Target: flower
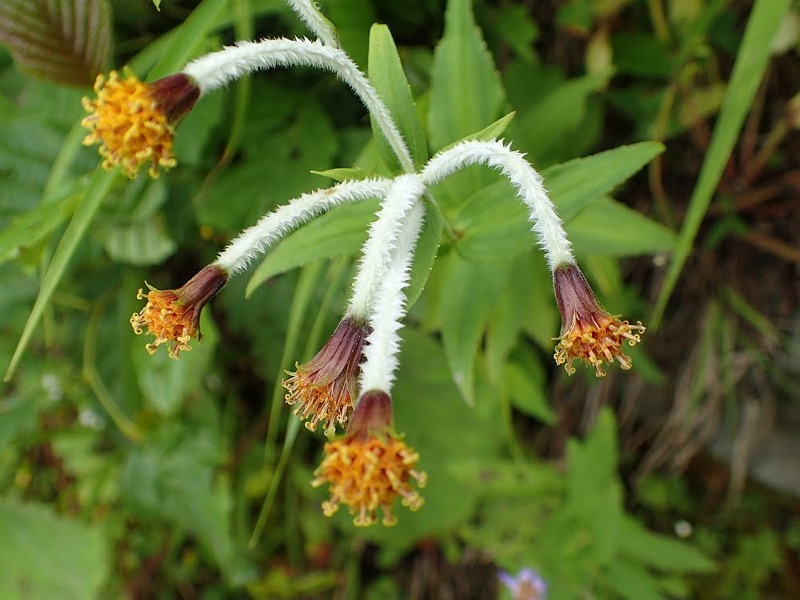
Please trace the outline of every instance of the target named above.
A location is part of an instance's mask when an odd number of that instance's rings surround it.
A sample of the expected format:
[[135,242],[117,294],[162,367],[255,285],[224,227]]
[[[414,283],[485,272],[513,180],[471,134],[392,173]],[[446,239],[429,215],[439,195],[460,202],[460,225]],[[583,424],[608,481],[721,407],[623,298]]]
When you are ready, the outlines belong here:
[[383,513],[382,523],[387,526],[395,524],[396,519],[390,510],[396,498],[401,497],[401,504],[413,510],[420,509],[424,499],[411,487],[412,479],[420,489],[425,485],[428,476],[414,468],[420,456],[408,447],[401,438],[392,432],[392,409],[390,397],[385,392],[374,390],[363,394],[357,404],[345,435],[325,445],[325,456],[315,475],[312,486],[317,487],[329,483],[331,498],[321,505],[326,516],[332,516],[342,503],[349,507],[356,526],[368,526],[377,523],[379,507]]
[[497,574],[501,583],[507,587],[511,593],[514,600],[545,600],[546,597],[547,585],[536,572],[529,568],[524,568],[515,577],[505,572],[501,571]]
[[325,435],[331,437],[335,431],[335,423],[345,426],[357,396],[357,381],[359,364],[362,359],[362,349],[370,328],[366,323],[352,316],[346,316],[339,324],[331,337],[315,357],[303,365],[296,365],[296,372],[286,372],[291,376],[283,381],[283,385],[288,391],[285,398],[288,405],[298,405],[294,412],[302,420],[307,420],[305,424],[310,431],[315,431],[319,421],[325,422]]
[[613,363],[616,358],[623,369],[631,369],[631,359],[623,353],[625,340],[632,347],[641,340],[640,335],[646,330],[640,321],[633,325],[607,313],[600,306],[588,282],[575,263],[558,266],[554,271],[554,285],[556,298],[562,319],[562,326],[558,344],[555,348],[554,358],[558,365],[564,364],[568,374],[574,374],[573,360],[581,360],[595,368],[597,377],[604,377],[603,362]]
[[169,356],[177,360],[181,351],[190,351],[189,342],[191,338],[201,339],[199,328],[200,313],[205,305],[227,282],[227,272],[219,266],[210,265],[205,267],[180,288],[173,290],[159,290],[148,285],[149,293],[139,289],[137,299],[147,299],[147,303],[141,311],[132,315],[130,322],[134,331],[138,336],[146,325],[148,334],[155,336],[155,340],[145,346],[150,355],[154,353],[160,344],[170,343]]
[[108,77],[98,75],[94,88],[97,95],[96,99],[83,98],[83,106],[90,114],[82,120],[82,125],[90,131],[83,141],[84,145],[100,144],[99,152],[103,158],[103,168],[110,169],[118,163],[128,177],[135,177],[139,168],[146,163],[150,163],[149,173],[153,178],[157,177],[159,165],[166,170],[175,166],[176,162],[172,150],[174,125],[190,111],[200,96],[200,89],[191,78],[181,72],[150,83],[141,83],[129,69],[122,80],[116,71],[111,71]]

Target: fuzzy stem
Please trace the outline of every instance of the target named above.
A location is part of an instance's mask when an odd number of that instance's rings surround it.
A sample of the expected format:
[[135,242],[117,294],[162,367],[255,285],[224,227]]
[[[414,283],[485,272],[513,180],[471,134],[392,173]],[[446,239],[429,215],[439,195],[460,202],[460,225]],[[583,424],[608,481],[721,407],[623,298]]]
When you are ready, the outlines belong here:
[[511,181],[519,197],[529,209],[529,219],[532,223],[532,229],[537,235],[539,244],[544,252],[551,271],[561,265],[575,263],[570,244],[558,215],[543,185],[541,176],[525,159],[523,155],[498,141],[465,141],[435,155],[422,170],[422,177],[426,186],[434,185],[456,171],[471,165],[484,164],[501,171]]
[[361,374],[360,387],[361,393],[372,390],[382,390],[389,395],[398,363],[398,355],[400,343],[398,332],[401,327],[401,321],[405,314],[405,295],[403,291],[409,282],[415,246],[423,223],[424,204],[417,202],[412,207],[399,234],[391,263],[380,283],[376,296],[370,321],[372,331],[368,337],[363,351],[365,359],[361,366]]
[[339,48],[339,43],[338,36],[332,24],[323,16],[315,3],[311,0],[287,0],[287,3],[290,7],[323,44]]
[[426,190],[418,175],[407,174],[396,177],[387,193],[375,220],[371,225],[367,239],[363,247],[361,261],[353,285],[353,290],[347,313],[362,318],[369,317],[369,313],[374,302],[376,293],[393,259],[393,253],[398,244],[411,208]]
[[356,181],[346,181],[330,188],[322,189],[307,193],[266,214],[254,225],[244,230],[218,255],[215,264],[226,269],[232,275],[242,271],[258,256],[264,253],[272,245],[293,229],[312,218],[338,205],[356,202],[371,198],[382,197],[386,194],[392,184],[391,180],[374,178]]
[[260,70],[267,70],[277,66],[309,66],[331,71],[352,88],[364,105],[397,156],[403,169],[407,172],[414,172],[414,164],[409,151],[387,108],[367,78],[343,50],[315,41],[279,38],[262,40],[258,42],[241,41],[220,51],[208,54],[188,63],[183,72],[194,79],[204,95],[244,75]]

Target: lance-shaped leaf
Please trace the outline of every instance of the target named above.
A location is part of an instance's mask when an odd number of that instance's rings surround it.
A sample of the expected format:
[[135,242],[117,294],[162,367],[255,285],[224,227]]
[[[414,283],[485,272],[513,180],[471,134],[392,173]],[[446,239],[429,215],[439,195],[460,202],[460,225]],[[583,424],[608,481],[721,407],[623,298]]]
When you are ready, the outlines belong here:
[[88,86],[92,84],[97,74],[104,71],[109,53],[111,36],[111,12],[108,0],[3,0],[0,4],[0,41],[6,45],[20,69],[40,78],[71,85]]

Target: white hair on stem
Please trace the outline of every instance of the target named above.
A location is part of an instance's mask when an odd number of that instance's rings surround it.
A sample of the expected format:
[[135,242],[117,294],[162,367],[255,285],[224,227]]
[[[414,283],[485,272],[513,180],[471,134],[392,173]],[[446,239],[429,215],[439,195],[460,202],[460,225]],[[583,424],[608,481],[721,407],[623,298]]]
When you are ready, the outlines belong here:
[[290,7],[316,36],[323,43],[330,46],[339,47],[338,37],[334,28],[330,22],[321,14],[319,8],[313,0],[287,0],[287,3]]
[[541,176],[527,161],[523,155],[498,141],[465,141],[439,153],[429,161],[422,171],[423,179],[428,186],[436,184],[456,171],[471,165],[484,164],[501,171],[512,183],[519,197],[529,209],[529,219],[532,223],[532,229],[537,236],[539,245],[543,250],[551,271],[561,265],[575,263],[570,244],[558,215],[543,185]]
[[191,62],[184,68],[183,73],[193,78],[203,94],[210,92],[254,71],[270,69],[277,66],[306,66],[319,68],[333,72],[355,92],[384,136],[406,172],[415,172],[414,164],[407,146],[389,111],[368,79],[344,51],[316,40],[279,38],[275,39],[264,39],[258,42],[238,41],[235,45],[203,56]]
[[424,193],[425,188],[418,174],[406,174],[395,177],[382,203],[381,207],[369,229],[368,237],[363,246],[361,260],[353,285],[353,290],[347,313],[355,316],[368,317],[375,300],[376,291],[384,278],[392,260],[392,256],[407,220],[410,211]]
[[391,187],[392,179],[372,178],[358,181],[346,181],[332,187],[318,190],[304,194],[266,214],[254,225],[241,232],[218,256],[214,264],[223,267],[232,275],[245,270],[252,260],[265,252],[271,246],[292,230],[312,218],[338,205],[383,197]]
[[409,282],[415,247],[423,223],[424,205],[418,201],[410,211],[398,238],[391,262],[377,291],[370,323],[372,330],[367,339],[363,351],[365,359],[361,366],[360,393],[372,390],[382,390],[390,394],[397,366],[400,343],[398,332],[402,326],[401,322],[405,314],[405,305],[406,299],[404,291]]

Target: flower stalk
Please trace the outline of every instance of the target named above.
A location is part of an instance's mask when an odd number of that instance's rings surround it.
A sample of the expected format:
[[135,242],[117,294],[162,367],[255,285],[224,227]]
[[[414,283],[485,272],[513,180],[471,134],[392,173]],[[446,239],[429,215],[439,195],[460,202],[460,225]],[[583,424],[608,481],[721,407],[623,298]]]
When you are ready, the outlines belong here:
[[398,158],[403,169],[407,172],[415,172],[414,164],[407,146],[388,109],[370,82],[348,55],[341,49],[317,40],[277,38],[258,41],[240,41],[222,50],[205,55],[191,62],[185,67],[184,72],[196,81],[203,95],[221,87],[247,74],[280,66],[284,67],[301,66],[318,68],[331,71],[352,89],[362,102]]

